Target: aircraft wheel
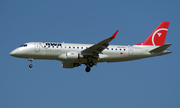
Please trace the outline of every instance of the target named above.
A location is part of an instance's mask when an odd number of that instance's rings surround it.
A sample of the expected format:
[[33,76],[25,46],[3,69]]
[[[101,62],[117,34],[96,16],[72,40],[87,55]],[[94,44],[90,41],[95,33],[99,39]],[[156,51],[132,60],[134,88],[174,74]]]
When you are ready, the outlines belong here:
[[30,63],[29,68],[32,68],[34,66],[31,64]]
[[85,72],[90,72],[91,68],[87,66],[85,70],[87,71]]
[[92,62],[90,62],[89,65],[91,67],[93,67],[94,63]]

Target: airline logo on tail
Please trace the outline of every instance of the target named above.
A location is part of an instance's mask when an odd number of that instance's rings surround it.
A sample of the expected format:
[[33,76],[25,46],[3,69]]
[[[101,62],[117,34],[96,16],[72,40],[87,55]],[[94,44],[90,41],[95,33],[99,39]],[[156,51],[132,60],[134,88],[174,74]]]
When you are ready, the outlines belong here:
[[163,45],[164,44],[163,40],[165,40],[166,34],[168,30],[169,29],[163,28],[157,30],[153,33],[152,38],[152,42],[153,46],[158,46],[162,44]]
[[145,45],[156,46],[160,46],[164,45],[165,40],[166,36],[168,30],[169,22],[162,22],[151,34],[145,41],[139,44],[136,45]]

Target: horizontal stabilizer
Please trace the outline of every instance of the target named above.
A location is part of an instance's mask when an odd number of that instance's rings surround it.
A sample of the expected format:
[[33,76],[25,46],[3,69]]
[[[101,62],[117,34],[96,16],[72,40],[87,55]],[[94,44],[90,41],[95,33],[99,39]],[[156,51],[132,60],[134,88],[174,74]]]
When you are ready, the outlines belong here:
[[163,45],[158,47],[148,52],[161,52],[165,50],[171,45],[173,44],[165,44]]

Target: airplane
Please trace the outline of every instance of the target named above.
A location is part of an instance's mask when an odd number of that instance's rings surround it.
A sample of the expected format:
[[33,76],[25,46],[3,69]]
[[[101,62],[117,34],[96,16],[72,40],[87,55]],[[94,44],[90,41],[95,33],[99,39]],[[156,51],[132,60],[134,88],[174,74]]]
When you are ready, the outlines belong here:
[[145,41],[135,45],[130,46],[130,45],[126,46],[120,45],[109,45],[110,41],[112,41],[116,36],[119,30],[116,31],[111,37],[107,38],[100,42],[96,44],[78,44],[68,43],[46,42],[32,42],[26,43],[17,48],[10,53],[10,55],[15,57],[28,59],[30,62],[29,68],[32,68],[32,63],[34,59],[40,59],[57,60],[62,61],[62,67],[65,68],[72,68],[80,66],[83,64],[86,65],[85,71],[90,73],[91,67],[96,66],[97,66],[97,63],[106,62],[110,63],[111,62],[118,62],[135,60],[145,58],[163,55],[171,53],[173,51],[167,50],[166,50],[171,44],[172,43],[164,44],[166,36],[168,30],[169,22],[162,22],[149,36]]

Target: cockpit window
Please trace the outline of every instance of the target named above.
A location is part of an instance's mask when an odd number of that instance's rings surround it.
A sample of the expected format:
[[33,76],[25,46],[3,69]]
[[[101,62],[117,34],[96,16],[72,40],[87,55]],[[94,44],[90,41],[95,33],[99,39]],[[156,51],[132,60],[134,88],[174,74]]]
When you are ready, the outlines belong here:
[[27,47],[27,44],[24,44],[19,47]]

